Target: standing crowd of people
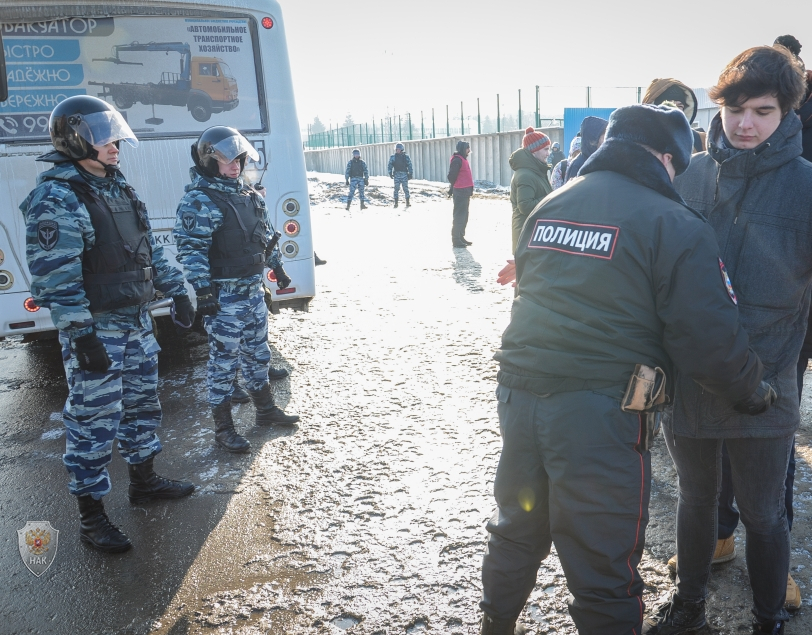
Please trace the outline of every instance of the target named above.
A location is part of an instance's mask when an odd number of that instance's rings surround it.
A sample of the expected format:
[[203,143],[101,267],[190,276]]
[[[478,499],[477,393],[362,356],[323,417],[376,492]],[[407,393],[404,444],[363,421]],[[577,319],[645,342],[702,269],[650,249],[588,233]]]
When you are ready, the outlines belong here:
[[[812,73],[805,70],[796,38],[784,35],[771,46],[753,47],[736,56],[723,70],[708,96],[721,107],[706,133],[690,128],[698,107],[694,92],[676,79],[654,79],[641,104],[615,109],[608,121],[588,116],[568,156],[556,164],[549,193],[524,216],[512,258],[497,279],[516,288],[511,317],[495,359],[499,362],[497,403],[503,446],[494,484],[497,511],[486,526],[490,535],[483,562],[482,635],[524,633],[517,620],[535,583],[538,568],[555,544],[571,594],[569,610],[580,634],[682,635],[704,630],[711,565],[735,558],[733,534],[740,519],[744,526],[746,563],[752,592],[752,634],[781,635],[792,611],[801,605],[800,591],[789,573],[795,433],[800,423],[799,403],[812,337],[809,320],[812,279]],[[643,553],[651,483],[651,444],[661,430],[678,478],[674,593],[647,614],[643,602],[643,580],[637,568]],[[533,137],[529,129],[521,150],[514,153],[514,237],[529,176],[541,181],[548,173],[539,158],[530,170],[524,166]]]
[[[493,488],[498,509],[486,526],[490,537],[484,557],[481,635],[513,635],[540,566],[555,544],[572,595],[568,609],[581,635],[679,635],[704,629],[711,565],[736,557],[732,534],[740,519],[745,529],[745,552],[753,599],[752,633],[780,635],[801,594],[789,573],[794,446],[803,376],[812,346],[809,324],[812,262],[812,77],[804,68],[797,39],[783,35],[774,45],[748,48],[725,66],[709,96],[721,107],[706,135],[690,127],[697,113],[697,98],[688,86],[674,79],[654,79],[641,104],[616,109],[608,120],[587,116],[567,155],[542,132],[529,127],[511,158],[512,259],[498,280],[516,286],[510,322],[495,358],[500,366],[496,396],[503,446]],[[290,285],[261,189],[243,175],[247,159],[259,159],[250,142],[236,129],[217,125],[204,131],[191,148],[190,181],[177,208],[174,235],[182,271],[170,265],[154,239],[146,207],[119,169],[120,143],[139,144],[122,115],[100,98],[76,95],[61,102],[50,115],[53,150],[37,159],[52,164],[20,207],[27,225],[27,255],[34,301],[49,310],[59,334],[69,394],[63,411],[69,491],[78,501],[80,539],[99,551],[123,552],[133,545],[103,510],[114,440],[128,465],[130,502],[188,497],[196,485],[159,476],[152,465],[160,451],[157,353],[148,305],[157,292],[173,300],[173,320],[184,329],[201,315],[209,340],[207,387],[217,446],[229,452],[248,453],[251,443],[236,430],[230,411],[241,369],[257,426],[294,425],[299,419],[276,406],[269,381],[280,376],[271,367],[263,270],[272,270],[279,289]],[[679,479],[674,594],[646,615],[640,573],[651,485],[650,446],[661,430]],[[469,142],[459,141],[448,165],[449,195],[453,200],[452,246],[463,249],[473,186]],[[413,165],[400,142],[387,165],[397,208],[400,190],[409,208]],[[345,170],[349,209],[356,190],[363,210],[370,171],[356,148]],[[194,309],[185,282],[197,295]]]

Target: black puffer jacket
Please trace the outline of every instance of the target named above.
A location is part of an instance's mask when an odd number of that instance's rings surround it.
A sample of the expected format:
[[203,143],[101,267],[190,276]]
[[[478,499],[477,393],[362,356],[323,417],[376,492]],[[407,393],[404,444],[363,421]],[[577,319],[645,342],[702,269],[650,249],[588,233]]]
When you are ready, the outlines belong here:
[[741,324],[750,336],[751,345],[765,365],[765,378],[776,390],[779,399],[768,412],[756,416],[742,415],[730,408],[730,404],[705,391],[687,377],[678,378],[673,418],[664,421],[678,435],[701,438],[777,437],[790,435],[799,425],[796,364],[806,330],[812,284],[812,164],[801,158],[801,122],[793,112],[784,117],[777,130],[756,149],[740,150],[723,147],[721,118],[718,114],[711,123],[708,152],[694,155],[687,171],[675,180],[675,186],[688,205],[705,215],[713,228],[738,299]]
[[739,327],[738,310],[727,289],[720,270],[719,249],[710,226],[702,217],[686,207],[672,187],[665,169],[654,156],[637,144],[611,139],[582,166],[581,177],[545,198],[525,223],[516,253],[517,295],[513,303],[511,322],[503,335],[501,348],[494,356],[501,366],[497,379],[501,384],[541,394],[589,389],[620,400],[636,363],[661,367],[673,378],[673,365],[732,404],[753,394],[763,374],[758,357],[748,348],[748,335]]

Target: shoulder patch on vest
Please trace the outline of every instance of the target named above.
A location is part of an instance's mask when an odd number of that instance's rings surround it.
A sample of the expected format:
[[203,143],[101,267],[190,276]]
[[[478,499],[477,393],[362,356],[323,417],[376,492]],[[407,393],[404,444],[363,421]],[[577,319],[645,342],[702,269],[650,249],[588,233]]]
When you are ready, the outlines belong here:
[[59,227],[57,222],[53,220],[42,220],[38,222],[37,229],[37,237],[39,245],[44,251],[50,251],[57,245],[59,238]]
[[192,212],[185,212],[182,216],[182,224],[184,229],[188,232],[192,231],[197,225],[196,218],[196,214]]
[[723,261],[719,258],[718,260],[720,268],[721,275],[727,291],[729,296],[734,304],[738,304],[736,295],[734,290],[729,276]]
[[528,245],[529,249],[547,249],[577,255],[611,260],[620,231],[620,227],[577,223],[568,221],[539,219],[536,223]]

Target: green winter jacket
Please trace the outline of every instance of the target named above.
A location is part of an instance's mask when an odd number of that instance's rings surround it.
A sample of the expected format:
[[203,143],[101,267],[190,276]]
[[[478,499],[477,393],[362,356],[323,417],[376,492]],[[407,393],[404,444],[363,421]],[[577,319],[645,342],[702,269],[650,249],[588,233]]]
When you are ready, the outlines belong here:
[[512,221],[512,254],[516,252],[518,239],[525,221],[542,199],[553,191],[548,176],[549,166],[539,160],[524,147],[513,152],[509,159],[509,163],[514,172],[511,182],[510,200],[513,208]]

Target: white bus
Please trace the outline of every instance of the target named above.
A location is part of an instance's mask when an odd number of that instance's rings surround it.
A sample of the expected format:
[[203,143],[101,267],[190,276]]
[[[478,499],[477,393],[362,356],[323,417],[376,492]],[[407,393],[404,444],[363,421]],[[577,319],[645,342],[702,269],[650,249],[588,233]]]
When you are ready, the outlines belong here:
[[120,110],[141,142],[137,149],[125,148],[121,155],[121,171],[146,203],[155,236],[172,262],[176,256],[172,232],[176,209],[189,178],[190,146],[204,129],[216,124],[238,128],[257,148],[261,161],[246,165],[247,176],[255,182],[261,178],[274,227],[283,234],[279,242],[291,286],[278,290],[271,272],[266,270],[265,280],[274,297],[274,312],[283,307],[306,310],[315,293],[314,262],[306,173],[294,99],[282,14],[276,0],[155,1],[109,2],[90,0],[74,5],[52,0],[35,0],[30,4],[0,0],[0,26],[9,97],[0,102],[0,338],[18,334],[29,340],[54,329],[48,310],[36,306],[30,296],[30,277],[25,257],[25,223],[18,206],[35,185],[37,174],[50,166],[34,159],[51,148],[48,130],[49,113],[56,104],[71,95],[88,94],[103,98]]

